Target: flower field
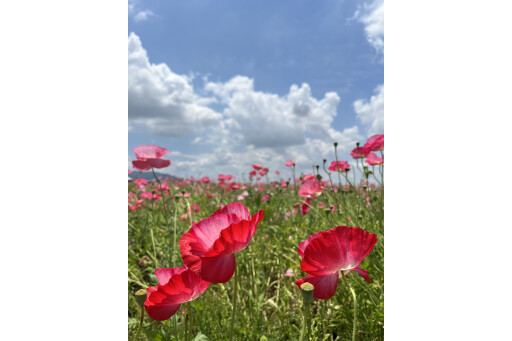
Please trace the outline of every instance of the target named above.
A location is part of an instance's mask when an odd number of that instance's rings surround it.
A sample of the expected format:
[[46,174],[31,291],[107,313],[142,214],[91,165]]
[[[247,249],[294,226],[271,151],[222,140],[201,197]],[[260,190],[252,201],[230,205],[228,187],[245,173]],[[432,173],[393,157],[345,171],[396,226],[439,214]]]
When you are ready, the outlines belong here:
[[262,165],[248,165],[249,180],[237,179],[230,175],[220,174],[216,179],[204,178],[172,179],[156,176],[155,169],[166,168],[172,173],[172,162],[163,158],[169,150],[156,146],[140,146],[133,150],[138,159],[133,162],[133,177],[140,171],[154,172],[155,180],[138,178],[128,184],[129,263],[128,268],[128,324],[130,339],[149,340],[384,340],[384,240],[383,135],[376,135],[351,152],[356,167],[338,158],[335,144],[332,160],[320,160],[310,174],[295,174],[295,163],[291,159],[278,170],[270,170]]

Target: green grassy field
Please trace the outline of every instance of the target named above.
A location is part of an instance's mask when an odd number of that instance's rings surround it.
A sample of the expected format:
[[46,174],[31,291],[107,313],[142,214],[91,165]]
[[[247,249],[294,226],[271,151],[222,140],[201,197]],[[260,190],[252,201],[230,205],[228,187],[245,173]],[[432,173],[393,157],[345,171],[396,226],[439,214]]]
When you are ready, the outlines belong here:
[[[235,340],[298,340],[304,319],[301,291],[293,282],[307,275],[300,270],[301,257],[297,252],[299,243],[315,232],[327,230],[340,225],[356,226],[377,235],[378,241],[370,253],[361,264],[361,268],[369,270],[371,285],[355,272],[348,274],[347,278],[357,295],[357,340],[384,340],[384,221],[383,189],[374,186],[348,189],[336,192],[327,185],[320,196],[312,201],[311,208],[306,215],[301,215],[300,208],[294,213],[294,205],[304,200],[293,190],[293,183],[284,190],[280,184],[249,185],[236,189],[223,188],[216,183],[168,182],[170,190],[163,196],[168,209],[164,211],[163,200],[140,199],[140,191],[135,184],[129,184],[132,203],[139,197],[139,206],[135,211],[129,210],[128,323],[130,339],[134,340],[139,326],[141,310],[133,295],[137,290],[158,284],[154,270],[161,267],[179,267],[183,265],[178,244],[180,236],[189,229],[192,221],[197,222],[213,214],[223,204],[233,203],[244,190],[249,194],[242,202],[252,214],[264,209],[264,218],[259,224],[255,235],[247,248],[235,254],[239,279],[238,306],[235,318]],[[181,306],[177,313],[168,320],[162,322],[154,321],[145,313],[139,340],[228,340],[232,311],[232,300],[235,282],[233,277],[226,284],[212,284],[200,297]],[[310,340],[350,340],[352,336],[354,306],[351,293],[340,279],[335,295],[329,300],[313,300]],[[149,182],[145,191],[160,193],[155,182]],[[200,212],[193,211],[188,217],[184,217],[192,204],[200,206]],[[191,193],[189,198],[177,196],[181,192]],[[262,198],[268,193],[271,199],[262,203]],[[284,276],[287,270],[293,271],[293,276]],[[336,205],[334,212],[329,208]]]

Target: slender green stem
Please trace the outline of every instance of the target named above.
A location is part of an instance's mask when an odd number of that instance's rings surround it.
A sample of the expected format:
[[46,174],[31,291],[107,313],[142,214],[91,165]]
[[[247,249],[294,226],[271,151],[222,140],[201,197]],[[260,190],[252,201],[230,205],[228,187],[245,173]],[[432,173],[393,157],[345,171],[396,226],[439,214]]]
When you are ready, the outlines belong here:
[[310,322],[310,318],[309,314],[310,314],[309,308],[309,304],[304,304],[303,306],[304,320],[302,327],[299,341],[309,340]]
[[355,341],[356,339],[357,325],[357,300],[355,292],[346,279],[346,276],[342,274],[344,273],[341,271],[342,278],[346,286],[348,287],[352,294],[354,306],[354,315],[353,326],[352,341]]
[[153,230],[151,228],[150,230],[150,234],[152,242],[154,256],[155,268],[158,268],[158,264],[156,248],[153,234]]
[[165,195],[164,190],[162,186],[161,182],[158,178],[155,173],[154,168],[152,168],[152,171],[155,178],[159,184],[162,195],[162,199],[164,208],[164,211],[165,223],[167,227],[169,223],[167,217],[167,207],[165,199]]
[[[341,180],[340,173],[341,172],[337,171],[338,175],[338,181],[339,179],[338,188],[341,193],[342,188],[342,184]],[[339,160],[338,162],[337,148],[337,144],[335,144],[334,147],[335,151],[335,155],[336,165],[338,165]]]
[[233,340],[233,335],[235,318],[237,313],[237,304],[238,284],[238,272],[239,271],[235,270],[234,286],[233,301],[233,307],[231,320],[229,336],[229,340]]
[[292,171],[293,181],[295,194],[297,194],[296,182],[295,169],[295,164],[293,164],[292,167]]
[[[379,166],[379,171],[381,174],[381,183],[383,188],[384,186],[384,164],[382,164],[380,168]],[[381,157],[383,160],[384,158],[384,156],[382,151],[380,151]]]
[[141,306],[141,316],[140,320],[139,327],[136,334],[135,340],[138,340],[140,332],[142,328],[144,316],[144,312],[145,310],[143,306]]
[[185,319],[185,325],[184,329],[185,335],[185,341],[189,341],[189,315],[189,304],[187,304],[186,307],[186,313],[184,317]]
[[174,263],[174,256],[176,252],[176,242],[177,233],[176,235],[177,223],[177,208],[175,207],[174,221],[173,226],[173,248],[171,252],[171,261],[173,265]]

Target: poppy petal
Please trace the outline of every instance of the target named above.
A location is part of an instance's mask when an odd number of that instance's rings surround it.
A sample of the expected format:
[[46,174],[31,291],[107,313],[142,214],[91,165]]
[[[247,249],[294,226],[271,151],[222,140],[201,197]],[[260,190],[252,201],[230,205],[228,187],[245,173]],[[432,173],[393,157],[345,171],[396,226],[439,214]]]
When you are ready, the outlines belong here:
[[332,297],[336,291],[338,283],[338,273],[332,273],[327,275],[321,276],[317,276],[309,275],[294,282],[300,288],[301,285],[306,282],[311,283],[314,287],[313,297],[320,299],[328,299]]
[[168,283],[170,278],[174,275],[179,274],[187,270],[187,266],[185,266],[181,268],[159,268],[155,270],[155,274],[158,280],[160,285],[164,285]]
[[301,270],[312,275],[319,275],[326,271],[333,272],[339,270],[348,270],[359,266],[361,262],[370,252],[377,241],[377,236],[373,234],[356,227],[338,226],[319,235],[306,246],[304,253],[304,257],[301,263]]
[[236,264],[235,258],[233,254],[227,254],[214,257],[209,257],[201,258],[199,275],[203,280],[214,283],[224,283],[230,280],[234,273],[235,272]]
[[[201,279],[192,271],[185,269],[183,272],[172,275],[166,284],[148,288],[147,291],[147,297],[144,306],[151,318],[160,321],[170,318],[178,309],[180,304],[193,300],[202,294],[208,287],[210,283]],[[163,273],[169,274],[171,271],[164,271]],[[178,268],[176,272],[181,270],[184,268]]]
[[171,164],[171,160],[162,159],[154,158],[148,158],[146,161],[146,163],[150,166],[154,168],[163,168],[167,167]]
[[303,259],[304,255],[304,251],[309,243],[313,240],[320,234],[325,231],[320,231],[313,234],[306,240],[300,243],[299,242],[299,246],[298,252],[299,254]]
[[247,208],[242,204],[236,202],[228,204],[221,209],[216,211],[214,214],[224,213],[225,214],[233,214],[239,218],[241,220],[251,220],[251,215]]
[[151,165],[150,167],[146,162],[147,161],[139,160],[133,160],[132,162],[133,168],[134,168],[140,171],[145,171],[151,169]]
[[233,224],[221,231],[221,234],[212,247],[204,256],[209,257],[231,254],[245,249],[252,239],[256,231],[258,223],[263,219],[263,210],[261,210],[253,216],[251,221],[243,220],[239,223]]
[[159,158],[171,152],[166,148],[164,148],[154,145],[142,145],[135,147],[133,150],[136,155],[137,159],[142,160],[144,160],[150,158]]
[[157,305],[146,305],[145,303],[145,309],[149,316],[154,320],[159,321],[163,321],[168,319],[174,315],[179,308],[181,304]]
[[348,270],[343,273],[346,274],[352,271],[356,271],[357,272],[364,278],[366,282],[370,284],[370,279],[368,274],[368,270],[361,269],[360,267],[356,267],[356,268],[349,270]]

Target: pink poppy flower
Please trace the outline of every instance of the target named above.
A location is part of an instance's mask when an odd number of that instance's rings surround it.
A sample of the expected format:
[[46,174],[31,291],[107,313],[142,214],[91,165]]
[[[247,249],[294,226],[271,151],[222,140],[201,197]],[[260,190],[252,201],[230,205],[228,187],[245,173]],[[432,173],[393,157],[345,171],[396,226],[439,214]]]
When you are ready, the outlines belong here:
[[384,135],[382,134],[380,135],[375,135],[369,138],[365,144],[365,148],[366,147],[371,151],[379,151],[384,150]]
[[270,199],[270,195],[266,194],[268,195],[263,196],[261,200],[262,200],[262,204],[263,203],[269,200]]
[[225,283],[231,278],[235,270],[235,260],[234,253],[245,249],[251,240],[256,230],[258,224],[263,218],[263,209],[251,217],[251,214],[243,204],[235,202],[227,205],[221,209],[217,210],[213,215],[195,224],[188,232],[184,233],[179,242],[182,258],[186,266],[193,271],[204,280],[215,283]]
[[364,146],[362,147],[357,147],[349,154],[355,159],[365,158],[368,154],[370,152],[369,149]]
[[350,165],[345,161],[337,161],[339,162],[333,161],[327,170],[332,171],[345,172],[345,170],[349,170],[350,169]]
[[306,198],[304,202],[300,205],[301,213],[302,215],[306,215],[309,211],[310,210],[311,200],[310,198]]
[[219,174],[218,177],[218,181],[222,182],[227,181],[229,181],[233,179],[235,177],[231,175],[227,175]]
[[204,184],[206,184],[210,183],[210,178],[207,176],[203,177],[199,180],[199,181]]
[[275,172],[276,175],[279,175],[280,173],[277,169]]
[[317,197],[322,193],[323,189],[320,184],[317,180],[313,180],[303,184],[298,192],[299,196],[307,198],[315,199]]
[[314,287],[314,292],[313,296],[318,299],[327,299],[333,296],[336,290],[341,270],[345,275],[352,271],[357,271],[369,284],[370,281],[367,270],[363,270],[359,266],[362,261],[371,251],[377,241],[377,236],[361,229],[357,227],[338,226],[330,230],[317,232],[312,235],[306,240],[300,243],[298,252],[302,259],[301,266],[301,270],[309,274],[309,275],[294,282],[299,288],[305,282],[311,283]]
[[288,277],[293,277],[294,275],[294,271],[290,269],[288,269],[286,270],[284,275]]
[[302,180],[303,183],[304,181],[304,183],[309,181],[312,180],[317,180],[316,176],[315,176],[311,174],[308,174],[304,176]]
[[288,160],[284,165],[287,167],[291,167],[296,164],[295,163],[293,160]]
[[252,179],[252,177],[257,175],[257,173],[254,169],[253,171],[249,172],[249,177],[251,177]]
[[146,186],[148,182],[147,180],[142,178],[137,178],[139,179],[135,179],[134,182],[138,187],[140,189],[145,188],[145,186]]
[[366,159],[365,162],[373,166],[378,165],[382,165],[383,163],[383,158],[378,157],[377,155],[373,153],[369,153],[367,157],[367,161]]
[[238,201],[244,200],[248,195],[249,197],[249,193],[247,191],[243,191],[237,198]]
[[142,194],[141,192],[141,197],[145,199],[151,199],[153,198],[153,194],[150,192],[143,192]]
[[137,160],[132,161],[133,168],[142,171],[149,170],[152,168],[163,168],[168,166],[171,164],[171,160],[167,160],[161,159],[166,154],[170,153],[168,149],[164,148],[154,145],[142,145],[134,148],[133,150],[137,158]]
[[157,321],[167,320],[177,312],[181,304],[195,299],[201,295],[208,287],[210,283],[203,280],[192,271],[185,266],[181,268],[161,268],[155,270],[155,274],[159,282],[157,286],[147,288],[147,297],[144,303],[145,310],[151,318]]
[[268,168],[264,168],[259,171],[260,176],[264,176],[268,173],[269,169]]
[[281,185],[283,189],[286,188],[287,188],[287,184],[283,179],[279,180],[281,181]]
[[254,170],[260,170],[264,167],[258,164],[253,164],[252,166]]

